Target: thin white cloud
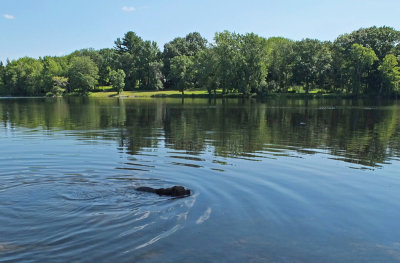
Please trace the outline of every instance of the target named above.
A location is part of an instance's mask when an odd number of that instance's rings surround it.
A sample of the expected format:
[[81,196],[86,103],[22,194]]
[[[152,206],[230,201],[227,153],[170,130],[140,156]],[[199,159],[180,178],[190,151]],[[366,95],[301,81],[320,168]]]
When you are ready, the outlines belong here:
[[136,10],[133,6],[124,6],[123,8],[122,6],[122,11],[128,12],[132,12]]
[[13,15],[8,14],[4,14],[3,16],[6,20],[7,19],[11,20],[15,18]]

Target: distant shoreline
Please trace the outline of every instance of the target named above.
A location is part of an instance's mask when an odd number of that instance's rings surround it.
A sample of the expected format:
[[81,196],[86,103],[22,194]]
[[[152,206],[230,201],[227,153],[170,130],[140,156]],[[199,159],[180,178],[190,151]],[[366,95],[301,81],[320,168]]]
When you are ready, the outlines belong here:
[[[238,93],[224,94],[219,93],[215,94],[210,94],[205,91],[187,91],[183,96],[180,91],[172,90],[166,91],[125,91],[120,94],[116,92],[94,92],[90,93],[86,96],[82,96],[81,94],[69,94],[61,98],[74,97],[101,98],[104,99],[113,99],[117,98],[128,99],[171,98],[198,98],[215,99],[232,98],[249,99],[253,98],[255,99],[282,98],[305,99],[366,99],[370,98],[379,99],[397,99],[394,97],[379,97],[368,95],[360,95],[356,98],[350,94],[330,93],[274,93],[268,94],[264,96],[260,96],[256,94],[252,94],[247,96]],[[0,96],[0,99],[32,99],[53,98],[55,97],[49,97],[42,95],[44,96],[31,96],[33,97],[25,96]]]

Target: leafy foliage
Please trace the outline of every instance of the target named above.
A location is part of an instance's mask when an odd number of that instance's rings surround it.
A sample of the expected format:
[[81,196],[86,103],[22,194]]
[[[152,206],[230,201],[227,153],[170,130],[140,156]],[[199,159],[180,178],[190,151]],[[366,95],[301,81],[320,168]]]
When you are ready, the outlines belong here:
[[396,58],[393,54],[390,54],[386,55],[378,69],[382,75],[382,80],[380,93],[383,93],[382,89],[387,89],[383,92],[386,93],[395,92],[399,92],[400,74],[400,69],[399,64]]
[[4,75],[4,80],[5,89],[8,90],[10,95],[24,95],[33,96],[41,94],[43,91],[43,83],[41,78],[41,74],[43,69],[43,64],[38,60],[31,58],[26,57],[7,63]]
[[71,61],[71,66],[68,71],[68,75],[70,87],[70,90],[79,92],[83,94],[87,94],[90,91],[94,89],[98,82],[98,68],[91,58],[88,56],[83,56],[81,57],[74,57]]
[[177,56],[171,59],[171,69],[170,74],[176,81],[176,85],[179,90],[184,94],[184,90],[193,87],[193,81],[194,73],[193,68],[194,62],[192,57],[188,57],[188,56],[183,55],[181,56]]
[[53,85],[51,89],[47,94],[46,92],[46,96],[51,97],[57,97],[62,96],[65,91],[68,84],[68,78],[64,77],[54,76],[53,78],[52,76]]
[[198,32],[189,33],[185,38],[179,37],[164,45],[164,50],[162,54],[163,60],[163,72],[166,77],[166,82],[165,86],[168,88],[174,87],[178,83],[174,76],[170,74],[171,70],[171,60],[175,57],[180,56],[195,57],[198,53],[207,48],[207,40],[201,36]]
[[148,41],[144,41],[133,32],[127,32],[122,40],[118,38],[115,42],[115,49],[120,56],[119,60],[119,64],[126,74],[126,84],[128,89],[132,90],[136,88],[148,90],[151,89],[158,90],[163,88],[162,82],[163,76],[161,71],[162,67],[161,57],[161,53],[155,42]]
[[348,63],[348,67],[351,73],[351,80],[353,88],[353,94],[358,95],[359,91],[364,83],[366,78],[367,78],[372,66],[378,59],[375,53],[371,48],[365,47],[359,44],[353,44],[350,53],[350,58]]
[[125,73],[122,69],[118,69],[120,70],[114,71],[114,70],[110,72],[110,78],[109,78],[113,88],[120,94],[123,90],[125,86]]
[[[305,39],[298,41],[277,37],[266,39],[255,34],[239,34],[227,31],[215,33],[214,42],[210,44],[197,32],[176,38],[164,45],[162,53],[155,42],[144,40],[133,32],[127,32],[123,37],[116,40],[114,48],[107,48],[99,50],[89,49],[78,50],[69,55],[60,57],[47,57],[36,59],[26,57],[0,64],[0,95],[35,96],[50,93],[78,92],[84,94],[95,89],[96,85],[106,86],[112,84],[117,91],[128,90],[149,90],[176,89],[182,92],[189,88],[207,89],[210,95],[220,89],[223,94],[238,93],[247,96],[256,93],[260,95],[275,92],[309,92],[314,91],[345,93],[355,96],[362,94],[385,96],[393,96],[399,93],[400,32],[391,27],[371,27],[360,29],[348,34],[341,35],[333,42],[323,42],[313,39]],[[54,85],[54,77],[68,78],[68,86]]]

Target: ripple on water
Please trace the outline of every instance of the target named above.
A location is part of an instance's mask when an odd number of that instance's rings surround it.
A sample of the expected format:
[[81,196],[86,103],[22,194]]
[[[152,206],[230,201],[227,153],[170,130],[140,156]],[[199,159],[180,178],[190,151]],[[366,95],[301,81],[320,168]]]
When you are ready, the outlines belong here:
[[[52,104],[42,103],[43,111],[28,107],[22,101],[20,105],[1,105],[4,128],[0,125],[0,261],[85,262],[180,262],[184,261],[201,262],[290,262],[294,261],[337,262],[367,261],[398,262],[400,253],[398,222],[400,217],[398,168],[399,156],[397,148],[398,128],[397,109],[386,116],[372,108],[365,116],[354,115],[343,107],[328,108],[320,107],[271,107],[266,104],[248,106],[224,104],[203,108],[197,116],[196,107],[159,101],[160,107],[151,102],[137,103],[118,100],[118,107],[104,107],[98,104],[64,103],[65,111],[53,110]],[[193,195],[187,198],[170,198],[134,191],[137,186],[165,187],[178,184],[193,189]],[[37,112],[31,119],[30,112]]]
[[96,256],[103,259],[115,257],[115,253],[128,254],[156,243],[183,228],[191,207],[187,202],[195,202],[196,195],[185,199],[172,199],[135,191],[135,184],[103,183],[98,182],[89,184],[76,181],[74,184],[58,181],[51,184],[25,184],[0,192],[0,200],[7,199],[13,205],[2,208],[2,213],[0,217],[0,225],[8,227],[0,227],[1,235],[0,239],[2,258],[16,261],[29,258],[39,254],[42,260],[56,260],[62,257],[78,260],[77,255],[87,257],[97,250]]

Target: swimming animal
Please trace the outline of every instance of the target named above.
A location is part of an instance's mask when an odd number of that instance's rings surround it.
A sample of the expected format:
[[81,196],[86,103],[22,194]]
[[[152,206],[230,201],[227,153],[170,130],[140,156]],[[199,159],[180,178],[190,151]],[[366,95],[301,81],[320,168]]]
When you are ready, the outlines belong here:
[[174,187],[166,188],[160,188],[144,187],[140,187],[136,188],[137,191],[153,193],[157,194],[161,196],[167,196],[180,197],[189,196],[191,195],[191,191],[190,189],[186,189],[182,186],[172,186]]

